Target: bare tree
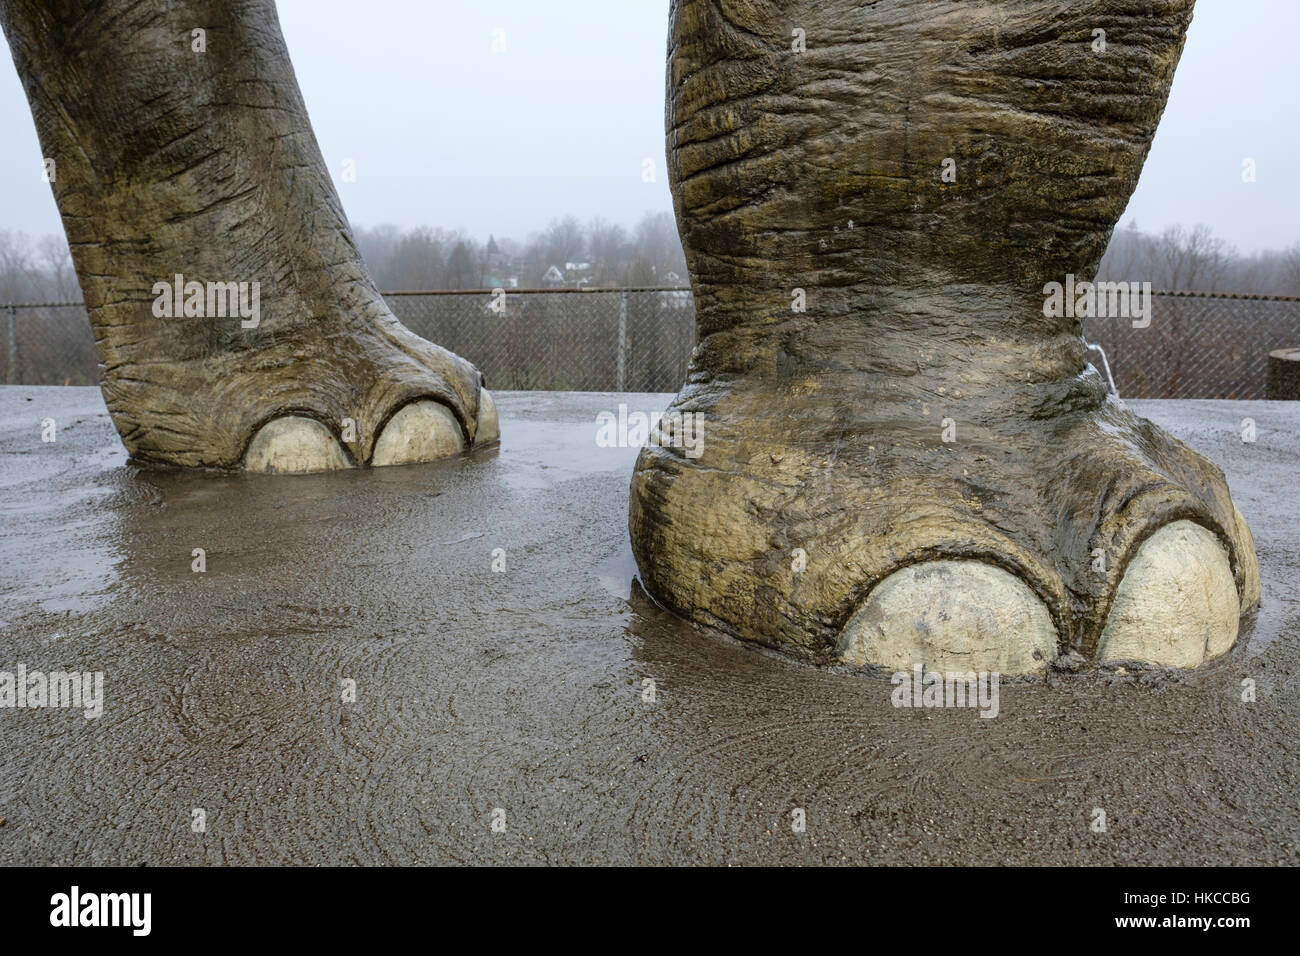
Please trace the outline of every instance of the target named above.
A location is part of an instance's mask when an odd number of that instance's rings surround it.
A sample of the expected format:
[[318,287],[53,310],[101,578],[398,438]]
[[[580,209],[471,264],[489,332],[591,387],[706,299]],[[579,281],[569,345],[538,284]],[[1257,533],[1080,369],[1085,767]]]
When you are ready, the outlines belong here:
[[1300,295],[1300,242],[1297,242],[1282,252],[1280,259],[1280,278],[1285,294]]
[[475,265],[476,256],[467,242],[463,240],[456,242],[447,260],[444,284],[446,289],[463,289],[475,287],[480,279],[481,270]]
[[64,236],[49,234],[39,239],[36,249],[36,257],[41,267],[50,298],[59,301],[79,300],[80,291],[67,242]]
[[622,226],[598,217],[590,221],[587,228],[589,248],[597,274],[598,281],[615,278],[630,248],[628,233]]
[[1228,243],[1214,236],[1210,228],[1202,223],[1189,230],[1180,225],[1167,228],[1160,236],[1158,250],[1160,259],[1165,271],[1162,284],[1165,288],[1183,291],[1223,291],[1220,285],[1234,252]]
[[635,232],[636,259],[640,261],[633,267],[643,269],[648,265],[655,284],[667,284],[668,272],[674,273],[683,281],[687,272],[684,254],[673,215],[666,212],[656,213],[648,213],[638,222]]
[[547,261],[563,269],[566,263],[580,257],[586,246],[586,237],[581,225],[575,217],[568,216],[552,222],[541,235],[541,247]]
[[1113,233],[1105,254],[1098,268],[1097,279],[1103,281],[1142,281],[1141,274],[1144,266],[1149,258],[1148,249],[1149,241],[1147,236],[1139,231],[1136,220],[1131,220],[1125,229],[1116,229]]
[[32,264],[32,248],[30,240],[24,233],[7,230],[0,230],[0,302],[20,302],[26,300],[36,291],[34,270]]
[[390,269],[395,252],[403,236],[403,231],[393,224],[381,224],[370,229],[358,228],[354,230],[357,246],[371,273],[383,286],[384,280],[380,277],[387,274]]
[[419,227],[402,236],[395,249],[386,271],[376,276],[380,287],[389,290],[419,290],[443,288],[446,274],[444,252],[445,244],[442,231],[424,227]]

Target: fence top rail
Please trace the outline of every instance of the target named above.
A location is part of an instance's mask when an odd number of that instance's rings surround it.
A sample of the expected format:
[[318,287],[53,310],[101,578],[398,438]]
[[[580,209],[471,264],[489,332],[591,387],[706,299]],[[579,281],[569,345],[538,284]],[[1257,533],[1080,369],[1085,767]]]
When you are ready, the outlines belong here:
[[[672,287],[645,287],[524,289],[506,288],[502,290],[508,294],[536,295],[617,293],[632,292],[639,293],[662,292],[692,292],[689,286]],[[1249,293],[1157,290],[1152,292],[1152,296],[1263,301],[1300,302],[1300,296],[1291,296]],[[401,290],[381,292],[382,296],[437,296],[484,295],[493,293],[495,289],[474,289],[470,290]]]
[[1185,291],[1172,291],[1162,290],[1153,292],[1152,296],[1238,300],[1257,301],[1300,302],[1300,296],[1290,296],[1263,294],[1245,293],[1209,292]]
[[[508,288],[500,287],[505,293],[513,295],[597,294],[669,292],[691,292],[690,287],[675,286],[673,287],[629,287],[607,288]],[[488,295],[493,294],[497,289],[478,289],[446,290],[398,290],[380,292],[384,296],[443,296]]]
[[84,301],[76,300],[72,301],[37,303],[0,303],[0,310],[6,310],[22,308],[54,308],[77,307],[84,307]]
[[[569,294],[584,295],[626,293],[688,293],[692,291],[689,286],[668,287],[572,288],[540,289],[523,289],[507,288],[502,291],[510,295],[548,295]],[[1248,293],[1212,292],[1158,290],[1151,292],[1153,296],[1180,298],[1192,298],[1272,302],[1300,303],[1300,296],[1292,296]],[[462,289],[458,290],[399,290],[380,292],[384,297],[413,296],[481,296],[494,294],[495,289]],[[84,301],[70,301],[35,303],[0,303],[0,310],[51,308],[84,307]]]

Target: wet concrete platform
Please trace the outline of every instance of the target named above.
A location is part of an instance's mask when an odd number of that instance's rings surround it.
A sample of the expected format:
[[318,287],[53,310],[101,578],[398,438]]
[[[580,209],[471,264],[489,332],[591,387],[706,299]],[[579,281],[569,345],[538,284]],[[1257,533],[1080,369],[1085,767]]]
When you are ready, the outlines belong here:
[[[205,476],[142,470],[128,463],[96,389],[0,387],[0,670],[103,671],[104,713],[96,720],[71,710],[0,708],[0,864],[359,863],[1295,863],[1300,855],[1300,617],[1296,482],[1300,471],[1300,402],[1133,402],[1133,406],[1221,464],[1257,539],[1265,601],[1234,653],[1194,674],[1071,674],[1002,689],[999,716],[982,720],[975,711],[894,709],[889,683],[846,672],[818,671],[692,627],[660,611],[637,592],[626,532],[627,484],[636,449],[596,447],[597,412],[662,409],[669,395],[500,393],[502,449],[447,463],[303,477]],[[55,420],[57,441],[41,442],[42,419]],[[1092,832],[1095,807],[1106,811],[1107,832]],[[792,810],[806,812],[806,832],[792,832]],[[1254,419],[1257,440],[1242,442],[1243,418]],[[205,550],[206,572],[192,571],[194,548]],[[1255,701],[1241,700],[1245,679],[1255,682]]]

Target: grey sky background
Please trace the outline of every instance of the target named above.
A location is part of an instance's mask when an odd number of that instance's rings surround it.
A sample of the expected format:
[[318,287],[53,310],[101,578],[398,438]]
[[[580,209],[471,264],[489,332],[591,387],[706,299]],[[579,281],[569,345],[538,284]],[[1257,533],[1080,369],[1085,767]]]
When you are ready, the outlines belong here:
[[[561,215],[601,216],[630,226],[645,212],[672,209],[664,167],[663,109],[668,0],[279,0],[282,25],[321,147],[353,224],[461,227],[483,241],[489,233],[521,239]],[[1300,0],[1200,0],[1162,125],[1122,226],[1135,219],[1144,232],[1203,222],[1243,252],[1290,245],[1300,240],[1300,198],[1293,171],[1300,158],[1296,97],[1300,89]],[[0,227],[39,234],[62,231],[48,185],[41,180],[41,157],[27,105],[10,58],[0,55]],[[1244,158],[1256,160],[1257,182],[1242,182]],[[343,163],[355,161],[356,181],[343,181]],[[655,182],[643,182],[644,160],[652,159]],[[504,36],[504,53],[492,46]]]

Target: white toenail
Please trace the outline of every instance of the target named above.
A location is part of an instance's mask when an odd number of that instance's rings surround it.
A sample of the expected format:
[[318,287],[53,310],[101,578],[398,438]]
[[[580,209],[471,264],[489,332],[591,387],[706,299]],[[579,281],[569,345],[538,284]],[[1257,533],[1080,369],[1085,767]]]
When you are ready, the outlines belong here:
[[488,391],[484,389],[480,391],[475,441],[475,445],[482,445],[498,440],[500,436],[498,415],[495,403]]
[[376,443],[370,462],[375,466],[396,465],[435,460],[460,453],[466,447],[460,424],[448,408],[432,400],[420,400],[404,406],[388,422]]
[[315,420],[301,416],[286,416],[272,420],[261,427],[250,443],[244,455],[243,468],[248,471],[270,473],[306,473],[344,469],[352,467],[335,438],[325,426]]
[[1099,642],[1097,657],[1101,661],[1129,660],[1170,667],[1192,667],[1229,650],[1236,640],[1241,604],[1225,550],[1213,533],[1192,522],[1180,519],[1161,528],[1141,545],[1125,572]]
[[1022,580],[1006,571],[978,560],[940,560],[903,567],[877,584],[843,630],[839,647],[843,661],[857,666],[871,664],[897,671],[908,671],[917,663],[938,671],[987,671],[1010,675],[1039,671],[1057,656],[1057,633],[1045,604]]

